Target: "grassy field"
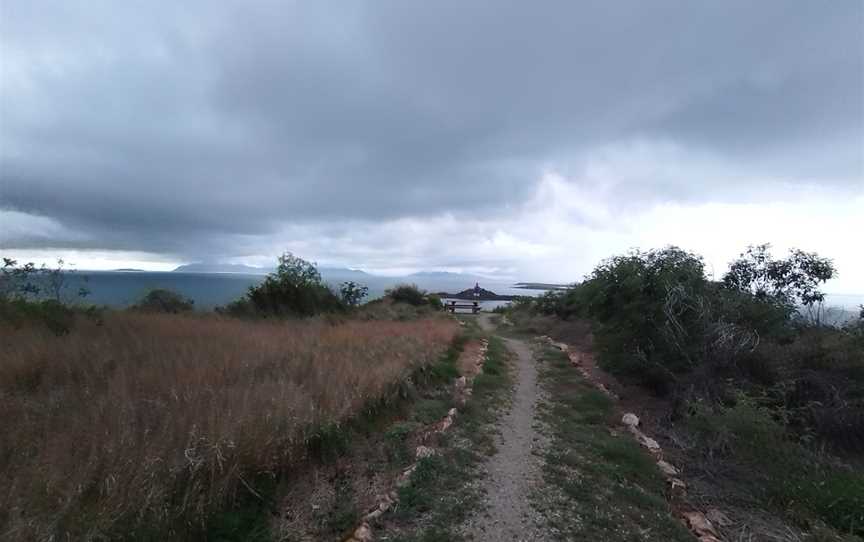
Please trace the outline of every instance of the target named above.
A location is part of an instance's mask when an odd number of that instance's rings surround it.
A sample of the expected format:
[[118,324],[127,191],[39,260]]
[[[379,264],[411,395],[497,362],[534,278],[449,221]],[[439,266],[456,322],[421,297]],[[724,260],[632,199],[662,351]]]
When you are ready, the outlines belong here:
[[81,318],[68,335],[58,336],[35,326],[1,329],[3,360],[0,369],[0,472],[0,537],[9,539],[156,538],[171,534],[205,532],[208,518],[236,498],[238,492],[256,494],[261,480],[271,479],[328,447],[327,442],[345,423],[362,414],[367,407],[399,392],[401,384],[420,368],[435,363],[451,344],[459,328],[453,320],[438,318],[404,321],[350,321],[336,325],[316,321],[294,322],[247,322],[227,318],[157,314],[113,313],[100,322]]
[[540,362],[540,377],[548,396],[543,408],[543,417],[551,432],[551,444],[545,455],[544,479],[547,485],[536,495],[536,505],[546,516],[558,539],[619,541],[640,540],[691,541],[694,536],[675,519],[665,497],[665,482],[652,457],[631,438],[618,429],[611,399],[585,381],[573,367],[564,353],[550,347],[541,347],[536,354]]

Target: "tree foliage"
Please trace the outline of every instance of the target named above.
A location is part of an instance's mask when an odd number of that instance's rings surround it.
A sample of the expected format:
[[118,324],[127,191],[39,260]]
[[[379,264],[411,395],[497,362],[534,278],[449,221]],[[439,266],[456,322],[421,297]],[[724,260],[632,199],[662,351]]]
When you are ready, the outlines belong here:
[[775,300],[785,303],[798,304],[807,307],[824,301],[824,294],[819,290],[819,286],[834,277],[836,270],[831,259],[820,257],[815,253],[792,249],[786,259],[774,259],[770,252],[770,243],[750,247],[736,260],[730,264],[730,269],[723,277],[723,284],[730,288],[751,293],[759,300]]
[[316,265],[287,252],[279,257],[276,272],[267,275],[261,284],[251,286],[244,298],[228,305],[226,312],[239,316],[309,317],[317,314],[341,311],[345,306],[339,296],[332,291],[323,281]]
[[[39,323],[58,335],[68,334],[74,323],[75,312],[69,305],[74,299],[86,297],[91,292],[83,287],[73,294],[70,290],[68,275],[73,272],[65,268],[65,262],[58,258],[56,267],[36,266],[33,262],[22,264],[12,258],[4,258],[0,269],[0,320],[18,326],[31,322]],[[98,311],[92,307],[81,312],[93,317]]]
[[343,303],[349,307],[355,307],[361,304],[368,294],[368,287],[357,283],[353,281],[346,281],[341,284],[340,289],[340,296]]
[[174,291],[167,289],[152,289],[141,300],[132,307],[133,309],[147,312],[178,313],[192,311],[194,308],[194,301]]
[[395,302],[407,303],[407,304],[415,306],[421,306],[427,304],[427,295],[426,291],[419,288],[414,284],[401,284],[387,290],[386,295]]
[[[732,264],[722,283],[713,283],[705,276],[703,259],[698,255],[673,246],[645,252],[636,250],[604,260],[582,282],[564,293],[551,292],[533,302],[537,310],[566,319],[587,318],[595,322],[595,338],[601,361],[607,368],[619,374],[635,376],[659,393],[668,393],[687,382],[694,371],[704,375],[706,365],[719,372],[741,370],[743,359],[764,338],[786,342],[796,334],[795,303],[811,305],[825,298],[817,287],[835,274],[831,261],[814,254],[793,249],[787,259],[773,260],[768,245],[753,246]],[[712,383],[706,379],[700,385],[712,388]]]
[[[79,288],[74,294],[69,292],[68,274],[75,272],[66,268],[64,260],[58,258],[56,267],[49,267],[45,264],[38,266],[31,262],[20,264],[17,260],[4,257],[2,267],[0,267],[0,298],[7,299],[42,300],[52,300],[58,303],[69,303],[76,297],[83,298],[89,295],[89,290],[84,287]],[[84,277],[85,283],[88,277]]]

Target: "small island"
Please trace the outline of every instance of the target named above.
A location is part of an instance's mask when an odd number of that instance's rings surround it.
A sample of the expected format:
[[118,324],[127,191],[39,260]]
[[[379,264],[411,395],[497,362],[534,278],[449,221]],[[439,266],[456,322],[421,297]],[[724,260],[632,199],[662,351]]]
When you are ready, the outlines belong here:
[[437,296],[443,299],[473,300],[480,301],[512,301],[522,296],[510,295],[500,295],[486,289],[479,287],[479,282],[475,287],[464,290],[454,294],[442,292],[436,293]]

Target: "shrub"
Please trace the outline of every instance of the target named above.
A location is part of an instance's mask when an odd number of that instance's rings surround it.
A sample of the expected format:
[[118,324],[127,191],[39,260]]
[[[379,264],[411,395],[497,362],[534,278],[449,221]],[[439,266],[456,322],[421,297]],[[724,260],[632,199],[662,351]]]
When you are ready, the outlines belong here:
[[362,303],[362,300],[368,296],[368,287],[364,285],[361,285],[353,281],[342,282],[340,289],[340,294],[342,302],[347,306],[351,307],[355,307]]
[[75,311],[69,307],[54,300],[31,301],[26,299],[7,299],[0,297],[0,323],[7,323],[17,328],[28,325],[42,325],[56,335],[64,335],[70,332],[74,323]]
[[132,309],[147,312],[158,312],[175,314],[185,312],[192,311],[194,307],[194,301],[174,291],[166,289],[153,289],[143,296],[139,302],[132,306]]
[[854,535],[864,534],[864,475],[852,469],[832,465],[788,438],[782,423],[771,409],[758,405],[754,399],[741,395],[732,407],[712,407],[697,404],[689,421],[703,445],[705,453],[711,458],[721,457],[750,466],[760,479],[758,485],[766,498],[782,509],[798,514],[799,520],[807,516],[816,516],[839,531]]
[[759,461],[768,450],[777,460],[776,453],[785,450],[786,435],[783,426],[776,421],[769,409],[756,403],[756,401],[742,394],[737,397],[734,406],[728,407],[697,403],[691,405],[692,413],[688,420],[702,444],[705,455],[727,457],[732,455],[749,462]]
[[426,292],[420,289],[414,284],[401,284],[387,290],[386,295],[395,302],[406,303],[415,306],[420,306],[427,303]]
[[439,296],[434,294],[428,294],[427,297],[427,302],[430,307],[435,310],[444,310],[444,306],[443,302]]
[[634,251],[627,255],[613,257],[601,263],[585,281],[563,294],[547,294],[540,303],[541,307],[557,303],[557,314],[563,318],[588,316],[597,323],[597,345],[601,355],[600,360],[606,368],[619,374],[643,377],[650,375],[655,388],[664,390],[667,386],[655,381],[659,378],[673,382],[675,374],[692,368],[701,345],[706,313],[704,298],[708,284],[703,272],[703,263],[699,256],[674,247],[669,247],[661,250],[645,252]]
[[832,276],[834,271],[831,262],[814,254],[793,250],[787,259],[772,260],[766,244],[749,250],[733,263],[722,283],[708,282],[701,256],[673,247],[643,252],[637,250],[602,261],[585,280],[565,292],[550,292],[530,303],[532,309],[564,319],[587,318],[593,322],[599,360],[603,367],[619,375],[634,377],[661,395],[684,388],[704,396],[723,397],[726,379],[757,375],[766,382],[780,376],[761,357],[752,355],[755,348],[767,338],[780,342],[791,342],[800,331],[793,318],[797,311],[795,303],[816,303],[824,297],[816,287]]
[[283,317],[288,316],[307,317],[322,313],[338,312],[345,308],[343,301],[324,284],[316,266],[312,263],[295,256],[290,253],[285,253],[279,257],[277,270],[267,276],[261,284],[250,287],[244,299],[231,303],[223,311],[234,316],[267,316]]

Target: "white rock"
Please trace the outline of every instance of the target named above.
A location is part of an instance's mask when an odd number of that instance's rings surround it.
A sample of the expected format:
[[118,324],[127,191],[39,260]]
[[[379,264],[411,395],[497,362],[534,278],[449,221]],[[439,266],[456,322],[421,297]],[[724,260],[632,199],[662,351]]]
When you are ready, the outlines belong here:
[[352,540],[359,542],[371,542],[373,539],[372,531],[368,524],[363,523],[355,530],[352,536]]
[[649,437],[643,436],[644,438],[640,441],[644,446],[650,450],[655,451],[660,450],[660,446],[657,441]]
[[678,475],[679,471],[676,467],[669,463],[664,460],[658,460],[657,465],[664,474],[669,477],[673,477]]
[[640,423],[640,419],[635,414],[631,413],[626,413],[622,418],[622,423],[626,426],[638,427]]

